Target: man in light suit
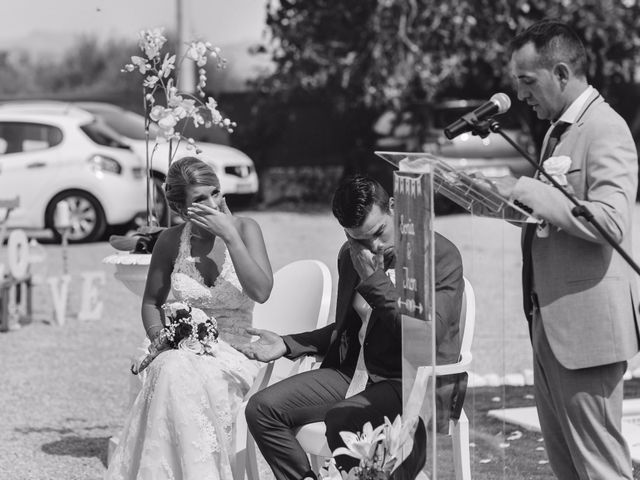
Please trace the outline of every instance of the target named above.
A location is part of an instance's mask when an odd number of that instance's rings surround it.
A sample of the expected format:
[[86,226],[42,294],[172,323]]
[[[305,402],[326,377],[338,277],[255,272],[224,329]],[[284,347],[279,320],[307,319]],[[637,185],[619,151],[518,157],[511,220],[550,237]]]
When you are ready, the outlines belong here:
[[[632,470],[629,450],[621,431],[623,380],[628,361],[639,349],[636,279],[633,270],[586,219],[572,215],[573,205],[558,189],[536,177],[500,182],[499,189],[513,199],[530,208],[535,216],[544,221],[543,226],[523,228],[523,290],[525,313],[529,322],[534,354],[534,379],[537,408],[550,465],[559,479],[632,479]],[[580,39],[565,23],[544,19],[512,39],[510,69],[517,86],[518,98],[528,103],[540,118],[553,123],[545,139],[542,158],[553,156],[552,162],[571,161],[558,177],[603,227],[606,232],[629,253],[632,247],[632,210],[637,187],[637,153],[628,126],[586,80],[586,53]]]
[[[343,431],[360,432],[367,421],[376,426],[382,424],[385,416],[392,420],[402,411],[401,322],[392,272],[395,259],[393,201],[379,183],[360,175],[348,179],[337,188],[333,201],[333,213],[344,228],[348,239],[337,256],[339,277],[335,322],[321,329],[282,337],[264,330],[248,329],[249,333],[261,337],[255,342],[238,348],[250,358],[268,361],[284,356],[291,359],[304,355],[320,355],[324,357],[320,368],[285,379],[251,397],[246,408],[248,426],[260,450],[279,480],[296,480],[314,476],[305,453],[295,438],[295,428],[311,422],[325,421],[327,439],[331,452],[343,444],[338,432]],[[436,340],[438,365],[458,361],[460,346],[459,324],[464,286],[461,257],[457,247],[436,232],[435,237]],[[438,426],[447,423],[455,378],[437,379]],[[365,370],[363,390],[352,392],[349,386],[359,363],[361,344]],[[346,470],[357,464],[357,460],[342,455],[337,458],[338,466]]]

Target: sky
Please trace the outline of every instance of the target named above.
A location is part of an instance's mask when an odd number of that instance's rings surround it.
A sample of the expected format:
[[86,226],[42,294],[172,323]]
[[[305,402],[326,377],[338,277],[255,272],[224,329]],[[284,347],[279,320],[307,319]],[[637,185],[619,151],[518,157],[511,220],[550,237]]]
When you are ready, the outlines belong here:
[[64,50],[76,35],[93,34],[102,39],[112,38],[137,39],[137,32],[142,29],[163,26],[168,30],[175,30],[178,1],[182,1],[185,23],[185,40],[200,38],[211,42],[216,45],[224,45],[256,41],[260,40],[264,25],[265,11],[265,0],[0,0],[0,49],[12,48],[18,46],[36,50],[46,50],[53,53]]

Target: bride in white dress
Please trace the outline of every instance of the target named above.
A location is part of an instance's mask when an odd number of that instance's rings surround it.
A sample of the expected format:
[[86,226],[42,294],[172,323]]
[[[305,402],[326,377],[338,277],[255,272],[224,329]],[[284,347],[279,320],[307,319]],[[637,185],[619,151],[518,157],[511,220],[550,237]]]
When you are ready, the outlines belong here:
[[[250,326],[254,301],[265,302],[270,295],[273,277],[260,228],[253,219],[231,216],[220,192],[219,180],[211,168],[197,158],[187,157],[174,162],[167,175],[166,190],[170,206],[184,218],[185,223],[163,230],[154,247],[142,304],[142,319],[153,349],[162,351],[148,366],[144,383],[131,409],[106,475],[107,480],[228,480],[232,478],[230,462],[232,423],[239,405],[254,379],[259,366],[228,345],[248,341],[242,336],[245,327]],[[216,318],[220,336],[214,355],[201,355],[177,349],[168,349],[162,335],[163,319],[162,307],[171,291],[175,300],[201,309]]]

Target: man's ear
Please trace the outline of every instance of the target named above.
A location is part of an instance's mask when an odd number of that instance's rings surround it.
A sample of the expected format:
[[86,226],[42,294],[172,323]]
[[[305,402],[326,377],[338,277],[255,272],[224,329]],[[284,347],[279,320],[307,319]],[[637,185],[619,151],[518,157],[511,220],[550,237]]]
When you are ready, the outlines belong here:
[[389,199],[389,203],[388,204],[390,213],[393,213],[394,209],[394,197],[390,197]]
[[553,70],[553,74],[559,79],[560,85],[564,88],[566,85],[572,74],[571,68],[564,62],[560,62],[554,66]]

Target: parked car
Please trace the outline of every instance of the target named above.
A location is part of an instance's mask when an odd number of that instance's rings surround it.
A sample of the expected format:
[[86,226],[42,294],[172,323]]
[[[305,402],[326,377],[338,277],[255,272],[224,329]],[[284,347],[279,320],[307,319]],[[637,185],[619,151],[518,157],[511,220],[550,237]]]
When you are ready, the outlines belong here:
[[96,241],[103,237],[107,227],[129,223],[146,210],[144,166],[139,157],[113,133],[87,112],[72,107],[56,112],[21,111],[3,104],[0,108],[0,194],[4,200],[19,197],[19,207],[11,211],[7,221],[8,228],[39,229],[51,229],[59,241],[62,233],[55,225],[54,216],[59,203],[66,202],[70,215],[70,230],[68,236],[70,242]]
[[[230,146],[205,142],[196,142],[199,152],[189,150],[185,141],[180,141],[174,155],[174,159],[189,155],[198,157],[207,162],[214,170],[219,178],[223,194],[240,198],[245,204],[254,197],[259,188],[259,180],[253,161],[246,154]],[[27,101],[25,102],[8,102],[6,107],[21,111],[58,112],[74,107],[83,110],[93,115],[130,147],[146,165],[146,138],[144,126],[145,120],[143,116],[110,103],[99,102]],[[163,185],[169,165],[169,144],[158,142],[151,159],[151,173],[154,189],[154,214],[163,224],[168,210],[164,198]],[[158,130],[156,126],[151,124],[149,130],[151,142],[150,147],[154,148],[155,140]],[[215,137],[223,141],[226,136],[215,128],[216,133]]]
[[[222,193],[226,195],[239,196],[249,200],[257,193],[259,186],[259,181],[253,161],[244,153],[232,146],[196,141],[199,153],[187,149],[187,143],[182,141],[178,145],[174,159],[189,155],[197,157],[207,162],[213,168],[220,180]],[[101,118],[108,126],[121,135],[124,139],[141,158],[146,159],[146,146],[143,116],[112,104],[100,102],[74,102],[75,105]],[[156,187],[161,195],[161,186],[164,181],[169,165],[169,143],[159,143],[153,156],[151,168]],[[156,125],[150,125],[150,139],[155,139],[157,132]]]

